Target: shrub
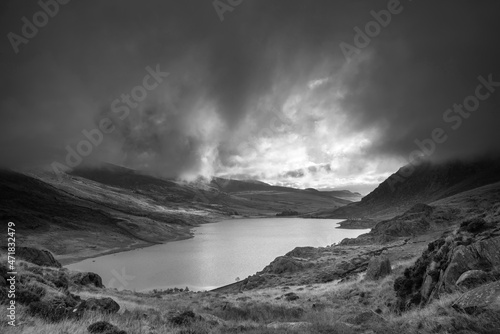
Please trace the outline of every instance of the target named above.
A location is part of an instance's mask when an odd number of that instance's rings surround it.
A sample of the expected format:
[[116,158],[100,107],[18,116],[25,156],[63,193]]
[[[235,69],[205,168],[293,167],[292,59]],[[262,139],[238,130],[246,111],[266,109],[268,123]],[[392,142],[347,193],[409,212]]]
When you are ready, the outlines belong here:
[[194,321],[196,316],[195,315],[193,311],[187,310],[171,318],[169,321],[173,324],[178,326],[187,325]]
[[225,320],[250,320],[258,322],[285,321],[295,321],[301,318],[304,313],[304,309],[297,307],[288,307],[280,305],[274,305],[266,303],[256,305],[254,304],[247,304],[237,307],[229,304],[223,310],[219,310],[216,315]]
[[67,277],[64,273],[59,273],[59,275],[51,282],[53,282],[55,287],[57,288],[68,289],[69,285],[69,281]]
[[27,284],[20,286],[20,287],[16,294],[16,300],[21,304],[25,305],[29,305],[30,303],[39,301],[46,294],[46,290],[41,286],[34,284]]
[[92,324],[87,327],[87,330],[92,334],[96,334],[100,333],[105,334],[126,334],[126,332],[118,329],[117,327],[105,321],[99,321],[97,322]]
[[35,316],[43,319],[49,322],[59,322],[66,318],[71,314],[69,309],[65,306],[64,302],[61,302],[57,300],[53,300],[51,301],[40,301],[34,302],[29,305],[28,313],[32,316]]
[[489,224],[484,220],[480,218],[476,218],[471,220],[467,220],[461,223],[459,231],[464,231],[475,234],[483,231],[489,228]]

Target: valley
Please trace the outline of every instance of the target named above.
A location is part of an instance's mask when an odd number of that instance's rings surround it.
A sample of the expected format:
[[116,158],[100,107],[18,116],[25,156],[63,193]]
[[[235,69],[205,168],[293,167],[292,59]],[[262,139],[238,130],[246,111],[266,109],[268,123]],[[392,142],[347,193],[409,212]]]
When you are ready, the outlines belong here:
[[3,220],[14,219],[21,232],[19,236],[21,243],[51,250],[64,264],[90,257],[193,237],[192,229],[201,224],[219,221],[230,218],[255,217],[274,217],[278,213],[291,208],[302,213],[322,210],[329,207],[339,207],[352,202],[337,198],[328,193],[316,192],[283,187],[275,187],[262,183],[254,183],[231,180],[215,180],[210,183],[191,184],[144,175],[129,169],[113,165],[105,165],[99,168],[80,169],[60,177],[48,171],[33,170],[23,174],[10,171],[0,172],[0,189],[2,204],[0,216]]
[[[54,255],[53,260],[33,265],[28,255],[21,257],[23,289],[32,289],[33,284],[42,285],[47,297],[40,297],[45,308],[51,309],[50,298],[65,298],[66,309],[82,309],[82,315],[65,321],[72,333],[82,333],[97,320],[113,323],[131,333],[180,333],[187,329],[197,333],[230,333],[244,331],[250,333],[399,333],[403,328],[410,333],[445,333],[471,329],[476,333],[494,333],[485,328],[500,328],[494,305],[478,305],[471,296],[483,287],[494,288],[500,275],[497,252],[500,215],[500,177],[494,161],[488,170],[484,160],[476,163],[423,165],[393,193],[387,190],[387,180],[360,202],[353,202],[310,189],[303,190],[272,186],[259,182],[214,179],[210,184],[190,184],[156,178],[113,166],[97,169],[79,170],[67,175],[62,182],[41,171],[26,173],[2,172],[0,181],[4,205],[0,211],[4,219],[19,221],[20,244],[50,250]],[[338,228],[372,229],[356,237],[334,242],[326,233],[319,233],[332,242],[319,247],[292,247],[255,272],[230,284],[207,291],[191,291],[180,286],[141,292],[117,289],[110,278],[66,269],[51,269],[45,266],[74,263],[86,258],[193,237],[192,229],[203,224],[223,220],[245,222],[243,218],[308,219],[313,221],[349,213]],[[23,317],[31,320],[21,325],[19,334],[37,326],[39,333],[63,332],[59,320],[47,322],[29,302],[21,308]],[[116,303],[116,311],[83,311],[89,302]],[[277,218],[277,213],[297,210],[299,218]],[[68,290],[54,290],[58,283],[56,276],[68,281]],[[482,278],[461,278],[472,271]],[[428,175],[437,171],[442,177],[429,180]],[[480,312],[481,316],[471,316],[472,312]],[[137,321],[128,322],[129,316]],[[26,254],[36,254],[36,249]]]

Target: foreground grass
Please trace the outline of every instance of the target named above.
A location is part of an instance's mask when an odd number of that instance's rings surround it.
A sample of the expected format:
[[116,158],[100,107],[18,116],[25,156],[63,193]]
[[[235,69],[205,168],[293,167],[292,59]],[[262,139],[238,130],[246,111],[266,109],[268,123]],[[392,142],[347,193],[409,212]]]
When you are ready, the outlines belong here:
[[[50,323],[27,314],[26,308],[20,306],[17,311],[18,326],[14,328],[7,325],[5,320],[0,323],[0,333],[73,334],[88,333],[87,326],[98,321],[107,321],[130,334],[177,333],[181,334],[256,333],[381,333],[385,334],[440,333],[500,333],[500,315],[495,313],[471,316],[457,312],[450,306],[457,296],[450,295],[435,302],[427,307],[400,314],[393,311],[395,303],[394,280],[401,272],[406,264],[396,266],[393,274],[377,282],[365,281],[362,277],[343,283],[332,283],[264,289],[235,294],[222,294],[206,292],[184,292],[176,294],[145,294],[128,291],[91,288],[86,287],[71,291],[85,299],[93,297],[111,297],[119,303],[121,308],[119,313],[111,315],[88,312],[79,320],[67,320],[57,323]],[[206,320],[196,319],[188,324],[180,326],[173,325],[169,320],[174,313],[192,309],[197,314],[203,316]],[[268,324],[275,322],[307,322],[308,326],[295,329],[285,328],[268,328]],[[284,294],[294,292],[299,298],[293,301],[287,301]],[[0,307],[0,318],[7,319],[7,307]]]

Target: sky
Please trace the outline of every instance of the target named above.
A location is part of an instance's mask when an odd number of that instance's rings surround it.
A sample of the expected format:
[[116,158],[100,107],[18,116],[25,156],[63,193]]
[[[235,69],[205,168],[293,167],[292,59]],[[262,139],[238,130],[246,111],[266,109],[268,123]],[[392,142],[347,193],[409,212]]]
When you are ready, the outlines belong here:
[[[256,179],[275,184],[297,187],[348,189],[366,194],[414,157],[424,155],[430,160],[460,159],[499,152],[500,49],[496,35],[500,30],[499,1],[425,0],[386,1],[208,0],[85,1],[69,0],[11,1],[0,2],[0,30],[4,35],[0,47],[0,165],[13,168],[40,163],[59,168],[111,162],[163,177],[192,180],[214,176],[242,179]],[[466,103],[468,110],[453,107]]]

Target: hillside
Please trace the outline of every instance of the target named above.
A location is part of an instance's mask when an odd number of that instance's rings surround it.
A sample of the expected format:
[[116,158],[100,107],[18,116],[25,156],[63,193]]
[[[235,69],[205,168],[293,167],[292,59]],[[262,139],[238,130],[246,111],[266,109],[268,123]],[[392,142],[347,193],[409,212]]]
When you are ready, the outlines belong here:
[[276,214],[292,208],[303,214],[331,207],[338,207],[350,202],[324,194],[312,194],[307,191],[283,187],[275,187],[257,182],[234,181],[226,182],[226,188],[220,186],[214,181],[209,184],[192,184],[145,175],[130,169],[110,164],[106,164],[98,167],[78,169],[69,174],[64,174],[59,178],[51,172],[36,170],[24,174],[11,171],[0,171],[0,215],[4,221],[13,220],[19,228],[19,243],[48,249],[53,252],[64,262],[86,257],[164,242],[192,237],[191,229],[200,224],[236,217],[276,216]]
[[159,205],[159,197],[149,196],[123,188],[113,187],[85,179],[68,175],[61,182],[47,174],[39,174],[40,178],[3,170],[0,174],[0,187],[1,199],[0,212],[4,221],[10,220],[16,223],[18,231],[18,246],[23,244],[47,248],[55,253],[61,259],[86,257],[105,252],[109,252],[148,245],[191,236],[190,228],[196,225],[223,216],[223,212],[215,210],[201,210],[194,208],[179,208],[172,205]]
[[437,164],[430,162],[425,162],[415,167],[414,172],[405,177],[405,167],[400,169],[379,185],[376,189],[366,196],[359,202],[348,205],[339,209],[334,209],[322,212],[317,216],[325,218],[369,218],[381,220],[391,218],[406,211],[418,203],[429,203],[469,190],[500,181],[500,158],[485,158],[480,160],[470,161],[453,161]]
[[323,189],[319,190],[311,188],[305,189],[307,190],[314,191],[318,191],[324,194],[327,194],[334,197],[347,200],[354,202],[360,201],[363,197],[360,193],[356,192],[352,192],[348,190],[327,190]]

